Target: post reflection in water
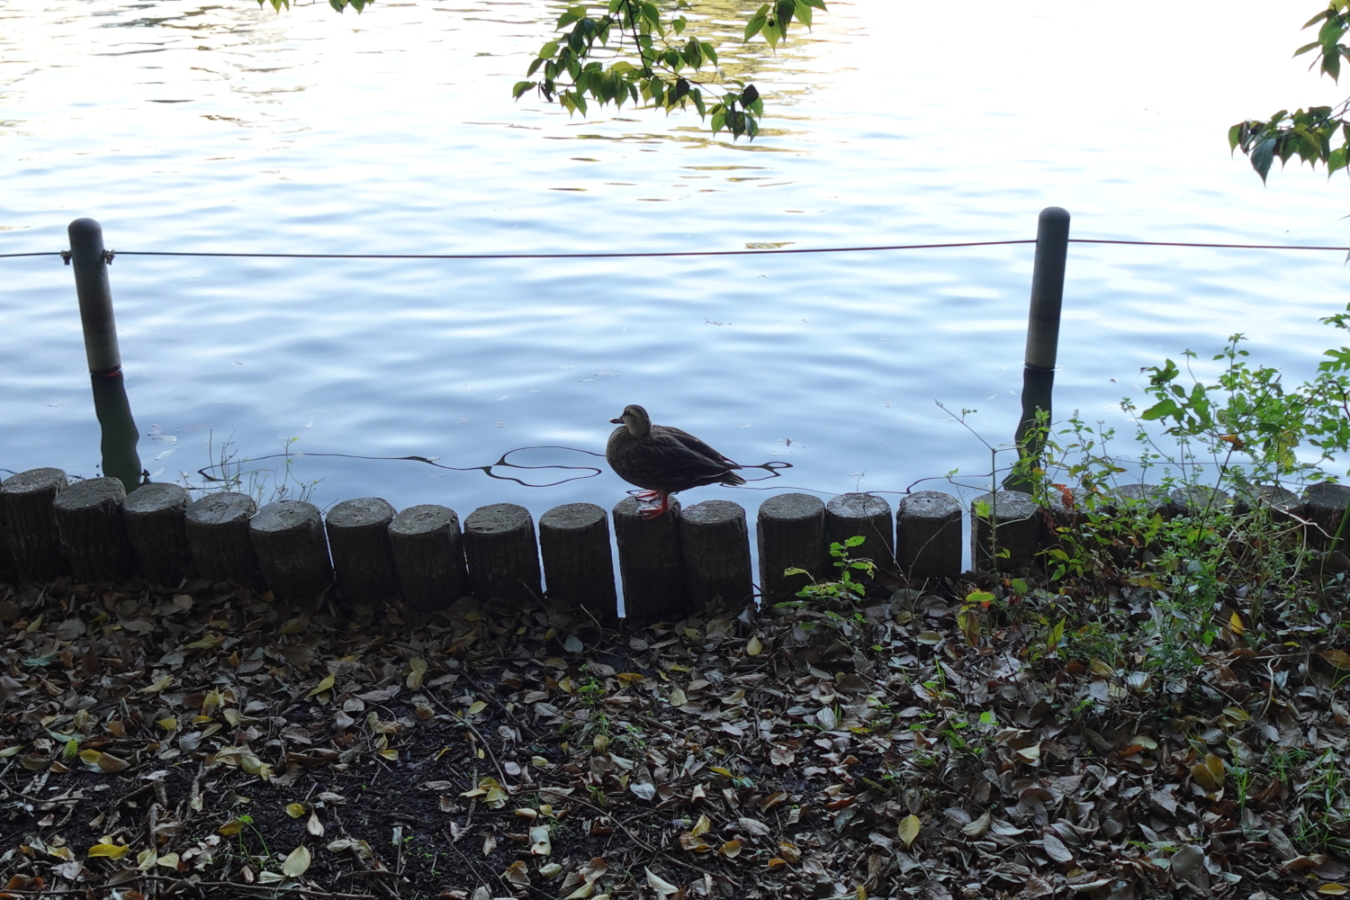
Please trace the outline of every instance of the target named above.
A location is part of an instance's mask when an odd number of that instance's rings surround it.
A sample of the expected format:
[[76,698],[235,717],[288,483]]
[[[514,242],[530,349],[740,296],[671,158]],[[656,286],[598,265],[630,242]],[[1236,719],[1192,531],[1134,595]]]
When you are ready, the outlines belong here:
[[129,495],[142,481],[142,468],[137,451],[138,433],[132,414],[121,370],[110,373],[97,373],[90,375],[96,415],[101,427],[102,468],[104,475],[119,478]]

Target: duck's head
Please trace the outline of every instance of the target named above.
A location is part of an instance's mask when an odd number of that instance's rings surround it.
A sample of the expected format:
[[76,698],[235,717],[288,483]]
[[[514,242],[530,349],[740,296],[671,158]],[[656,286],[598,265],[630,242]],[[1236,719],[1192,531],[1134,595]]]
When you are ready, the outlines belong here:
[[636,438],[642,438],[647,436],[651,429],[651,419],[646,410],[640,405],[633,404],[625,407],[620,417],[609,420],[613,424],[621,424],[627,427],[630,434]]

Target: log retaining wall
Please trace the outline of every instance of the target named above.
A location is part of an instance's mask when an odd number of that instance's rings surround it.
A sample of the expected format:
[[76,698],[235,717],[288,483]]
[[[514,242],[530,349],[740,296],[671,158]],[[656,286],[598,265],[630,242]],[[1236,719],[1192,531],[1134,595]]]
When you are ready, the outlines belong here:
[[[825,503],[810,494],[786,493],[767,499],[757,512],[754,534],[762,584],[758,590],[751,582],[751,533],[745,509],[727,500],[709,500],[645,521],[631,496],[608,512],[595,504],[575,503],[550,509],[536,525],[527,509],[507,503],[484,506],[464,518],[445,506],[421,505],[399,512],[380,498],[364,498],[337,503],[324,517],[313,504],[289,500],[262,507],[245,495],[218,492],[189,503],[186,491],[173,484],[147,484],[126,495],[118,479],[102,477],[70,483],[61,470],[46,468],[19,473],[0,483],[0,580],[48,582],[66,574],[88,583],[136,578],[170,589],[189,577],[231,581],[281,597],[305,597],[335,588],[342,602],[403,601],[420,612],[435,612],[470,593],[497,607],[522,607],[548,599],[584,609],[601,622],[619,617],[610,539],[612,524],[627,619],[643,623],[738,609],[760,597],[769,602],[790,598],[809,579],[782,574],[788,566],[807,570],[819,581],[833,576],[828,544],[861,533],[867,541],[851,553],[897,569],[916,586],[936,586],[961,575],[962,516],[970,515],[971,557],[976,568],[1013,570],[1033,564],[1037,553],[1055,540],[1054,525],[1073,515],[1059,506],[1042,510],[1026,493],[1004,490],[974,498],[967,510],[950,494],[927,491],[906,495],[896,509],[877,495],[845,494]],[[1286,521],[1306,521],[1312,545],[1326,548],[1350,499],[1350,488],[1315,484],[1301,499],[1279,488],[1244,501],[1216,492],[1168,492],[1137,484],[1118,489],[1117,495],[1171,517],[1211,504],[1267,503]]]

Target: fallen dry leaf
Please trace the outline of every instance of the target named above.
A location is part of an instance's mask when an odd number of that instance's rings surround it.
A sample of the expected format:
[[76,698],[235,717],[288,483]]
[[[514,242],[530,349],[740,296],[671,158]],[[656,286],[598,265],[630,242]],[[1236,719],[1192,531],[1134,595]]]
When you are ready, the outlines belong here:
[[663,897],[670,896],[680,890],[677,886],[656,875],[649,869],[645,869],[647,885]]
[[918,817],[912,813],[899,822],[899,837],[907,848],[911,846],[917,838],[921,829],[921,823]]

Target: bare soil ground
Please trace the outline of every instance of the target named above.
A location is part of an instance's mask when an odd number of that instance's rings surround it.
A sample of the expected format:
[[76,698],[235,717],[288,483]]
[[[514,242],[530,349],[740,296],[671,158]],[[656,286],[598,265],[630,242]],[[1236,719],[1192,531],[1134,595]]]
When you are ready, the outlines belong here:
[[[1080,898],[1337,896],[1350,890],[1350,769],[1346,766],[1350,661],[1340,612],[1330,600],[1266,624],[1264,645],[1251,647],[1238,615],[1206,646],[1182,648],[1185,668],[1156,656],[1179,651],[1134,635],[1054,640],[1060,598],[1010,600],[961,612],[964,585],[939,594],[882,589],[852,608],[773,607],[637,630],[602,629],[586,615],[546,609],[503,615],[463,600],[447,613],[417,621],[393,608],[343,610],[327,599],[287,606],[230,585],[189,584],[178,590],[62,584],[0,588],[0,897],[189,898],[277,897],[399,900],[521,898]],[[1148,594],[1125,587],[1104,601],[1119,622],[1142,622],[1151,614]]]

